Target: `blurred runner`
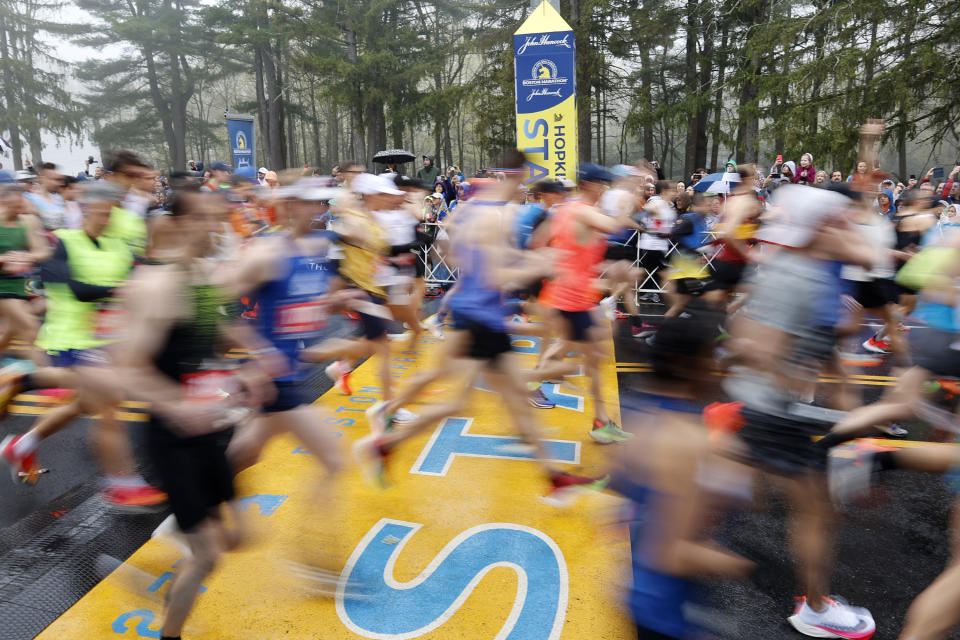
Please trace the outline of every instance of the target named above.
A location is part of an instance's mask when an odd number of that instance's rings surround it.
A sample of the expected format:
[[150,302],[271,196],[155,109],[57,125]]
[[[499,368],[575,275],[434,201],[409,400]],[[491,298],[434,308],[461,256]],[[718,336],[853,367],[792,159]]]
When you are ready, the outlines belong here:
[[726,451],[731,458],[784,478],[790,510],[791,545],[801,587],[806,589],[789,621],[800,632],[812,637],[869,638],[876,627],[869,612],[828,595],[832,552],[832,513],[825,476],[826,452],[813,444],[811,437],[824,434],[825,422],[809,418],[796,405],[822,368],[826,354],[833,354],[834,331],[821,326],[816,314],[831,311],[817,307],[833,299],[839,271],[832,266],[840,261],[869,267],[873,252],[859,240],[846,218],[851,203],[845,196],[820,189],[787,185],[776,189],[773,221],[759,233],[762,239],[773,245],[760,270],[744,312],[732,320],[732,340],[725,343],[741,362],[725,385],[730,398],[743,404],[744,425]]
[[24,196],[25,192],[21,185],[13,183],[0,185],[0,262],[2,269],[0,276],[0,313],[5,325],[0,341],[0,353],[5,352],[14,338],[18,338],[27,344],[31,359],[38,365],[46,364],[46,359],[34,343],[38,334],[39,324],[30,307],[26,290],[27,276],[35,265],[47,259],[51,252],[49,244],[42,234],[43,229],[39,220],[28,212],[29,208]]
[[85,187],[82,199],[84,210],[83,228],[78,230],[59,230],[55,232],[58,242],[50,261],[44,264],[43,273],[48,309],[37,343],[53,359],[54,367],[8,377],[4,384],[3,409],[19,391],[41,388],[74,389],[75,393],[70,401],[47,412],[23,436],[13,436],[4,441],[0,453],[22,481],[35,482],[39,468],[36,451],[42,441],[65,427],[81,415],[100,415],[90,428],[90,441],[105,476],[101,488],[103,498],[113,506],[132,509],[151,508],[163,502],[166,496],[150,486],[137,474],[127,426],[116,418],[115,409],[124,398],[110,369],[109,345],[119,339],[126,323],[117,299],[134,261],[124,241],[103,235],[123,193],[109,182],[97,182]]
[[238,519],[231,503],[234,497],[233,471],[225,455],[229,434],[221,432],[244,415],[238,400],[253,408],[272,400],[271,385],[254,362],[241,371],[232,370],[215,350],[224,336],[223,325],[231,320],[225,314],[230,299],[210,283],[215,264],[202,259],[212,250],[211,239],[228,215],[222,198],[184,189],[171,202],[171,219],[179,228],[185,250],[176,264],[145,267],[130,284],[128,294],[129,332],[116,357],[123,387],[132,397],[152,403],[146,448],[190,551],[180,565],[167,594],[167,606],[159,636],[164,639],[178,639],[205,577],[212,571],[221,553],[236,546],[241,539]]
[[[511,345],[505,322],[509,312],[503,301],[503,289],[549,275],[553,269],[550,257],[529,252],[523,255],[509,246],[509,234],[503,233],[506,208],[522,179],[523,155],[516,151],[509,154],[502,166],[511,170],[502,182],[489,185],[467,203],[458,207],[457,217],[451,232],[451,256],[460,271],[457,289],[448,295],[455,329],[448,339],[439,371],[465,376],[465,380],[454,400],[426,411],[399,430],[394,430],[394,404],[387,402],[370,408],[371,435],[355,443],[354,450],[371,480],[382,485],[386,483],[386,467],[390,452],[406,440],[461,410],[482,373],[486,384],[499,395],[513,421],[516,432],[536,450],[536,458],[544,469],[551,484],[548,499],[560,502],[575,487],[598,488],[606,482],[570,475],[552,467],[543,448],[539,427],[527,402],[523,379],[510,353]],[[419,376],[398,398],[398,402],[423,388],[438,376],[436,371]]]

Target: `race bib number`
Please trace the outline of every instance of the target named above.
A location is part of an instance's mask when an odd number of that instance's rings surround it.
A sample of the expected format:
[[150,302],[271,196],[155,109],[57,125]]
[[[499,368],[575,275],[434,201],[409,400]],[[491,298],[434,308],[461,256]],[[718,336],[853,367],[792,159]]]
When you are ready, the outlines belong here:
[[233,371],[211,370],[181,375],[181,384],[183,385],[186,398],[193,401],[212,401],[221,400],[235,391],[235,377]]
[[117,305],[104,305],[95,312],[95,323],[94,334],[97,339],[104,340],[118,340],[122,335],[126,325],[126,314],[124,310]]
[[283,305],[277,308],[274,326],[274,331],[283,337],[291,338],[315,334],[325,327],[327,314],[324,303],[313,301]]

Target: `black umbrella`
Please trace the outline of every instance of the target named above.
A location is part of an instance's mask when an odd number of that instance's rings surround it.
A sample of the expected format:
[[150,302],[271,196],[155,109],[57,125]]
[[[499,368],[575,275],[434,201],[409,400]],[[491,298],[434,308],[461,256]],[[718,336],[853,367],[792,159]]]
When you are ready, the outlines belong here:
[[414,161],[416,157],[415,155],[407,151],[400,149],[390,149],[378,152],[377,152],[373,158],[373,163],[388,164],[400,164]]

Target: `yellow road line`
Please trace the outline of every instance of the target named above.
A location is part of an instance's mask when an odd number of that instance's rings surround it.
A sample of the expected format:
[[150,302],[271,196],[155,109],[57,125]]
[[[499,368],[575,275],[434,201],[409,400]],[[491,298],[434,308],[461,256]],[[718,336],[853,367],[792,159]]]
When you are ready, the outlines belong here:
[[[57,408],[56,406],[17,405],[16,405],[9,405],[8,412],[12,414],[25,415],[43,415]],[[145,413],[138,413],[119,411],[115,415],[119,420],[144,422],[149,419],[149,415]],[[99,414],[90,417],[95,418],[99,418]]]

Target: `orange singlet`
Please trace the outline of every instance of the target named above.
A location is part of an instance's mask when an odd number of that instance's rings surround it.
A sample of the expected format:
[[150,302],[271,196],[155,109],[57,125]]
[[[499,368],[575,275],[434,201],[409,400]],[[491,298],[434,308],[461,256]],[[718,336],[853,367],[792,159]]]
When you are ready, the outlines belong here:
[[595,307],[601,296],[595,280],[599,274],[599,265],[604,259],[607,243],[604,235],[592,230],[590,238],[584,246],[578,242],[576,232],[577,215],[580,209],[589,205],[579,200],[569,200],[559,205],[551,218],[553,236],[549,245],[563,251],[557,263],[557,275],[545,284],[541,297],[544,304],[563,311],[586,311]]

